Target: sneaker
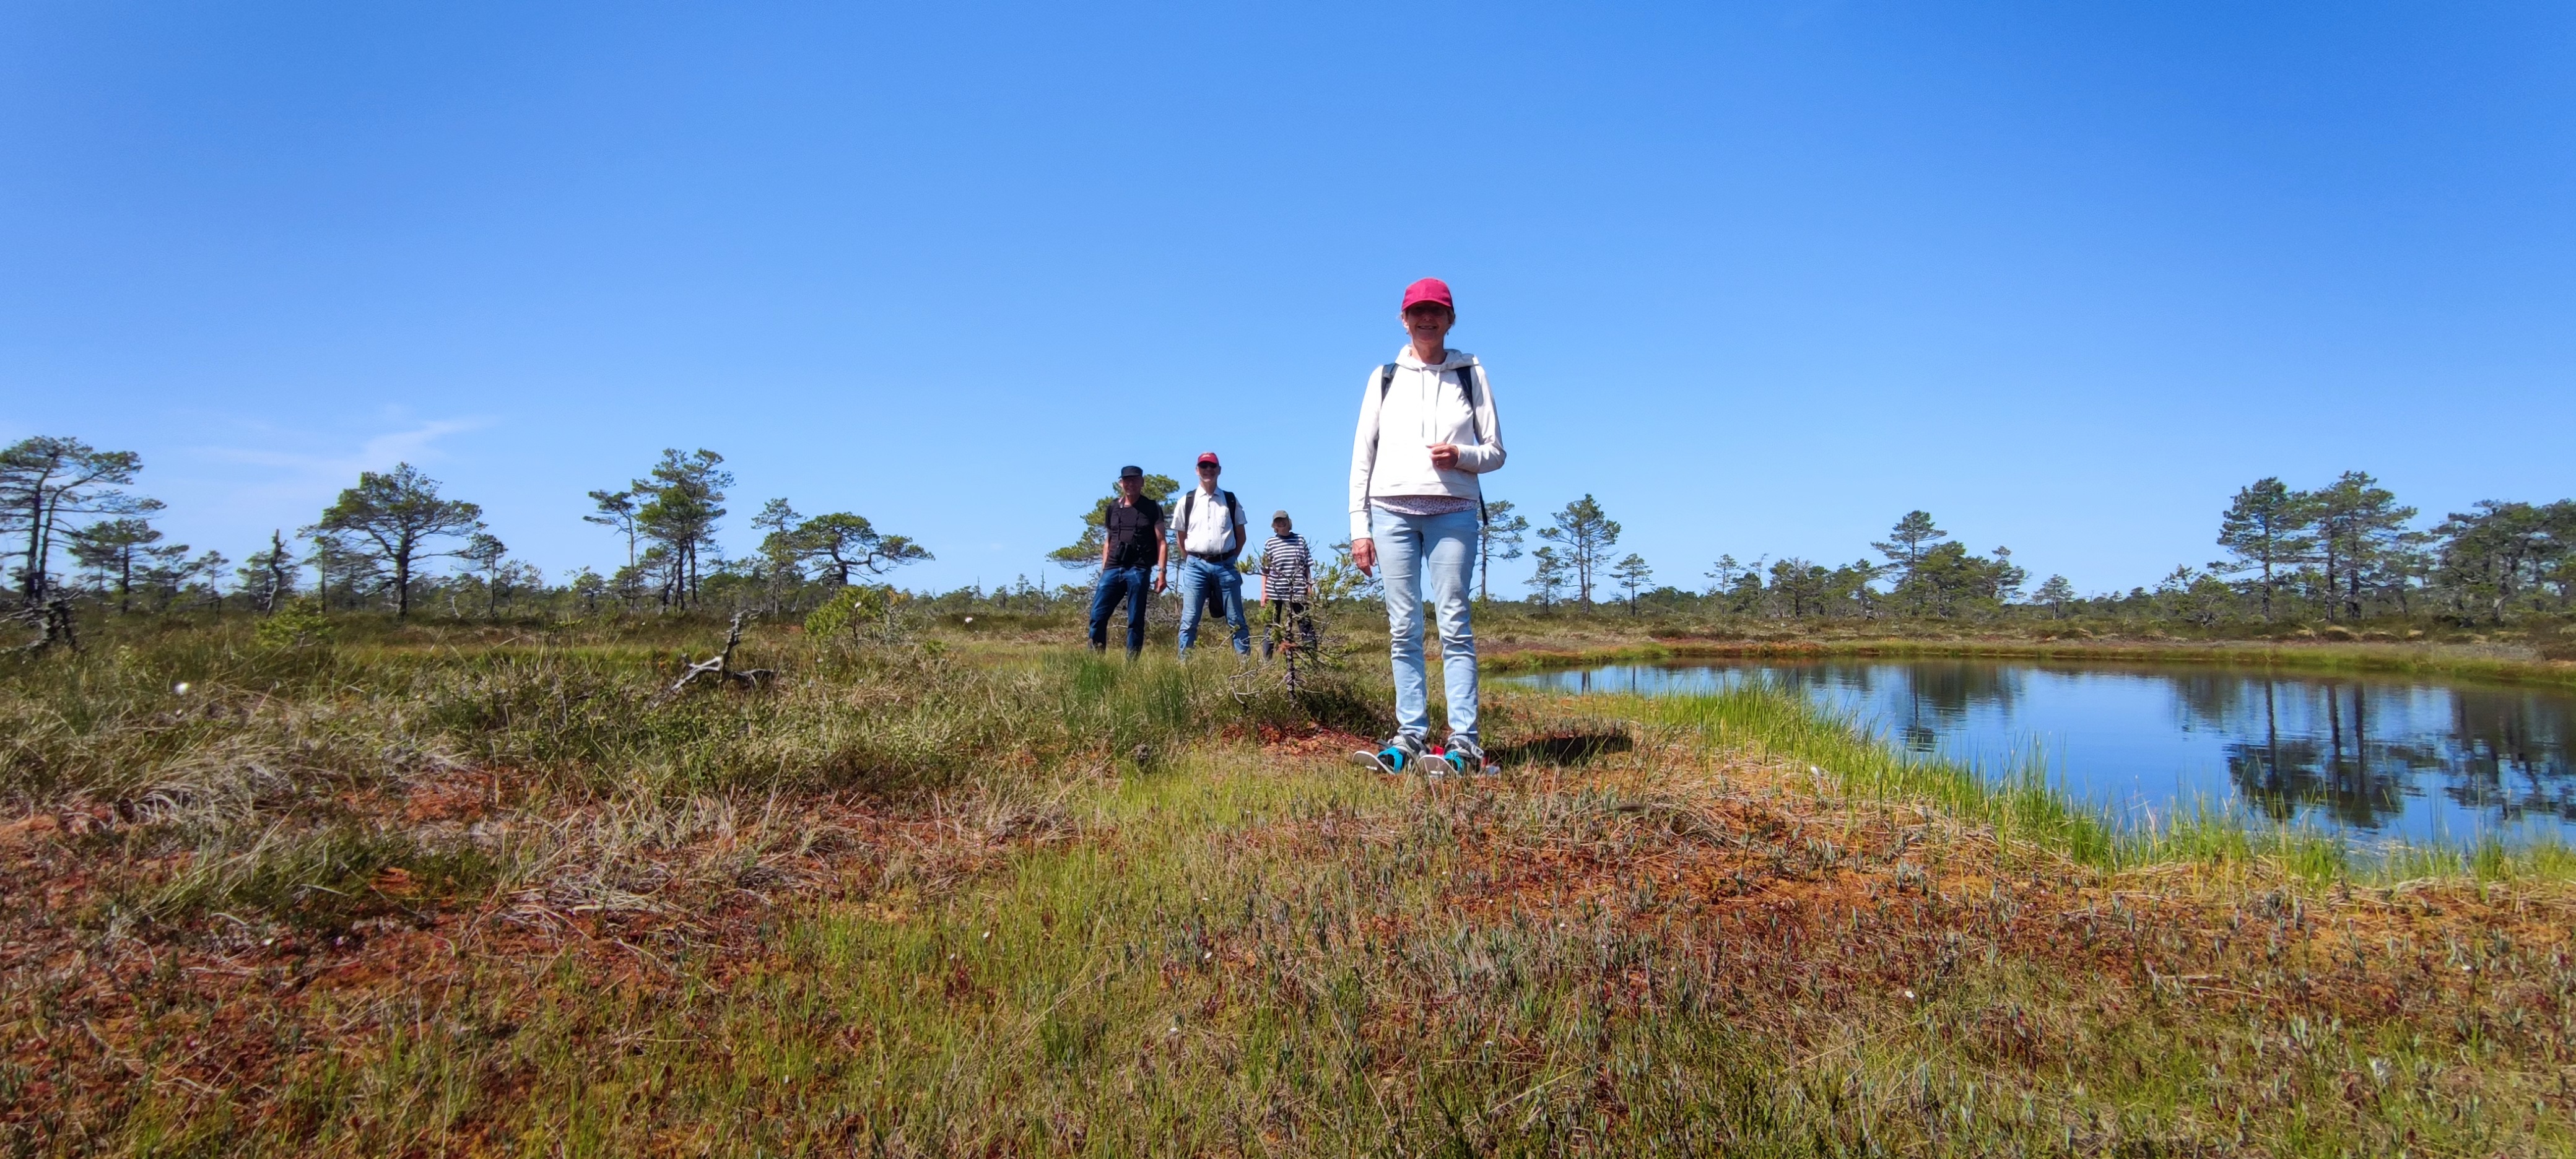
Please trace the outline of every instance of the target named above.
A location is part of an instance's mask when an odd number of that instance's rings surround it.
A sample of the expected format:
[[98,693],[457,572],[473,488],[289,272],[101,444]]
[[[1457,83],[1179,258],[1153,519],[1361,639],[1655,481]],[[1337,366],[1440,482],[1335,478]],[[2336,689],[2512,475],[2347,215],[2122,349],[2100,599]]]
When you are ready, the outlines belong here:
[[1374,750],[1358,750],[1350,754],[1350,762],[1391,775],[1399,775],[1414,771],[1425,763],[1422,743],[1419,738],[1403,735],[1398,735],[1383,742]]
[[1475,776],[1498,776],[1500,771],[1474,742],[1452,738],[1442,755],[1447,763],[1459,774]]

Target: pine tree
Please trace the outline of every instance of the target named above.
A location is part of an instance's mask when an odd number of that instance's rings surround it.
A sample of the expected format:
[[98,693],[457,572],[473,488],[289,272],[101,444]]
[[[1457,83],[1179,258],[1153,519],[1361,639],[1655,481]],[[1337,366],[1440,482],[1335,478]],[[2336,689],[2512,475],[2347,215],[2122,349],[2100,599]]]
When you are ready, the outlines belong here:
[[1769,588],[1774,597],[1788,601],[1791,618],[1802,618],[1812,610],[1820,614],[1825,610],[1825,598],[1832,574],[1829,569],[1800,557],[1787,557],[1771,565]]
[[2418,514],[2415,508],[2398,506],[2392,492],[2377,486],[2377,481],[2366,472],[2346,471],[2333,484],[2310,497],[2326,567],[2327,610],[2330,621],[2339,603],[2350,618],[2359,618],[2363,612],[2361,597],[2365,582],[2385,564],[2406,533],[2406,524]]
[[1540,546],[1531,553],[1534,564],[1533,574],[1524,582],[1538,599],[1543,608],[1552,608],[1568,585],[1567,566],[1554,546]]
[[1560,565],[1570,572],[1580,600],[1588,609],[1592,604],[1596,577],[1606,570],[1609,551],[1617,544],[1622,528],[1616,521],[1609,519],[1592,495],[1586,494],[1551,517],[1553,526],[1540,529],[1538,534],[1560,549],[1557,555]]
[[1874,617],[1878,609],[1877,594],[1871,585],[1883,567],[1864,558],[1836,568],[1826,577],[1823,598],[1829,611],[1832,604],[1847,602],[1863,617]]
[[294,560],[283,540],[282,530],[273,530],[271,546],[246,558],[237,578],[237,585],[262,615],[273,615],[294,592]]
[[844,511],[803,519],[795,514],[784,499],[772,500],[754,521],[755,526],[771,530],[763,545],[764,552],[790,564],[819,563],[835,587],[849,586],[854,570],[880,576],[891,568],[936,558],[905,536],[881,534],[867,518]]
[[1528,519],[1514,512],[1514,504],[1508,500],[1493,500],[1486,507],[1486,523],[1479,541],[1479,600],[1489,600],[1489,581],[1492,564],[1498,560],[1509,561],[1523,556],[1524,537],[1530,526]]
[[1740,563],[1730,554],[1723,554],[1703,576],[1712,582],[1706,594],[1714,596],[1733,588],[1739,577],[1751,569]]
[[1638,614],[1637,593],[1652,579],[1652,569],[1639,554],[1630,553],[1613,565],[1609,572],[1610,577],[1626,591],[1632,617]]
[[568,578],[567,589],[581,601],[585,613],[596,613],[598,598],[609,590],[608,581],[587,566],[576,569]]
[[637,565],[640,531],[636,518],[640,503],[639,490],[631,484],[626,490],[593,490],[587,493],[596,508],[593,514],[583,516],[583,521],[611,528],[626,537],[629,551],[628,568],[632,569]]
[[2315,505],[2274,477],[2268,477],[2240,489],[2224,514],[2217,542],[2237,558],[2234,571],[2256,571],[2262,614],[2267,622],[2275,619],[2274,598],[2281,581],[2280,570],[2309,561],[2318,541],[2309,531],[2315,523]]
[[51,552],[57,538],[70,531],[70,518],[82,515],[141,515],[150,501],[137,499],[124,492],[141,468],[140,457],[133,452],[99,451],[74,438],[35,436],[0,449],[0,533],[23,534],[26,540],[18,576],[22,601],[32,606],[51,595]]
[[633,491],[646,499],[634,516],[640,534],[664,550],[663,603],[685,608],[695,603],[699,595],[705,549],[715,546],[714,534],[727,510],[721,506],[735,478],[721,467],[724,457],[703,447],[691,454],[668,448],[647,479],[634,481]]
[[2052,575],[2032,593],[2032,602],[2049,608],[2054,617],[2062,618],[2067,604],[2075,600],[2076,594],[2070,583],[2061,575]]
[[[143,514],[101,521],[81,530],[70,544],[73,557],[81,567],[100,577],[101,584],[114,590],[120,614],[132,611],[132,594],[139,580],[148,588],[155,564],[166,566],[175,557],[171,548],[156,546],[165,536],[150,525],[148,511],[160,509],[161,503],[146,500],[142,506]],[[188,547],[179,544],[175,556],[183,558]]]
[[1874,542],[1871,546],[1885,555],[1900,568],[1910,572],[1934,543],[1948,537],[1948,533],[1937,528],[1926,511],[1916,510],[1906,514],[1892,527],[1890,541]]
[[482,572],[487,618],[496,611],[499,598],[499,575],[507,550],[504,543],[486,532],[478,531],[470,535],[465,546],[456,553],[459,558]]
[[1758,613],[1765,602],[1763,575],[1767,557],[1758,557],[1752,564],[1740,564],[1730,555],[1724,555],[1706,575],[1719,585],[1710,589],[1709,595],[1725,595],[1727,611],[1739,614]]
[[358,486],[345,490],[308,533],[321,532],[339,549],[352,549],[390,570],[398,619],[408,618],[413,570],[419,562],[443,553],[429,551],[428,544],[435,539],[466,535],[483,530],[480,507],[473,503],[440,498],[437,483],[404,462],[390,472],[362,472]]
[[2531,598],[2552,582],[2560,588],[2559,607],[2567,608],[2569,592],[2576,579],[2576,501],[2564,500],[2541,506],[2528,503],[2488,500],[2477,502],[2469,513],[2452,513],[2433,533],[2438,540],[2435,574],[2461,615],[2483,614],[2490,622],[2501,623],[2517,603],[2532,606]]
[[311,540],[314,546],[305,561],[316,569],[317,577],[316,603],[323,609],[330,609],[334,588],[339,591],[341,605],[351,607],[361,607],[363,594],[380,586],[383,578],[377,560],[353,545],[348,536],[308,527],[298,533]]
[[1937,614],[1943,584],[1929,581],[1921,573],[1939,541],[1948,538],[1948,533],[1937,528],[1928,512],[1917,510],[1905,514],[1892,528],[1890,540],[1873,542],[1871,546],[1890,560],[1892,568],[1898,572],[1894,588],[1901,598],[1900,606],[1923,612],[1927,599]]

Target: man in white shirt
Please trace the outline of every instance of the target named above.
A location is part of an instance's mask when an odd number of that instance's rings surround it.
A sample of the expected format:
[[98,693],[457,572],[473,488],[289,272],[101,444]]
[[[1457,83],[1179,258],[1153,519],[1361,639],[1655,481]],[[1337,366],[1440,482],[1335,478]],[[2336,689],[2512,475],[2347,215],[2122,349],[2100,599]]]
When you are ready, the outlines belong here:
[[1222,469],[1217,454],[1203,453],[1197,460],[1198,486],[1172,502],[1170,512],[1181,559],[1181,575],[1178,586],[1183,601],[1178,641],[1178,653],[1185,658],[1194,644],[1205,601],[1211,593],[1221,600],[1237,655],[1250,655],[1250,633],[1242,597],[1242,577],[1235,564],[1244,545],[1246,522],[1235,495],[1217,486]]

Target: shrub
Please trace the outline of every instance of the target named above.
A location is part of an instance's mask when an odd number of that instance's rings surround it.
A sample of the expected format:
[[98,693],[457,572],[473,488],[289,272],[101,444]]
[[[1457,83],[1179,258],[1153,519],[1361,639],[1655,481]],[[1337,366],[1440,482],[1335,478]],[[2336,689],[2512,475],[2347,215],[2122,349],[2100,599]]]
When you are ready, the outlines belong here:
[[255,632],[254,640],[259,647],[273,649],[296,648],[327,641],[331,633],[332,624],[322,611],[318,602],[310,597],[292,599],[261,622]]

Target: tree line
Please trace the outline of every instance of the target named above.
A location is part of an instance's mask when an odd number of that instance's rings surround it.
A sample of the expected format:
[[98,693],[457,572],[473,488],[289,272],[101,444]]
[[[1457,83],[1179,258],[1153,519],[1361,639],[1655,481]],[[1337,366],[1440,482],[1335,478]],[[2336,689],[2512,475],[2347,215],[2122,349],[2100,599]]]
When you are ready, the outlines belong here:
[[2300,491],[2271,476],[2241,488],[2223,514],[2218,542],[2231,557],[2200,570],[2180,566],[2159,584],[2160,592],[2184,597],[2194,618],[2257,614],[2264,620],[2311,615],[2330,621],[2427,612],[2465,622],[2501,623],[2520,614],[2568,610],[2576,579],[2576,501],[2530,502],[2484,500],[2429,527],[2419,525],[2417,508],[2403,505],[2369,473],[2348,470],[2326,486]]
[[[2055,617],[2105,613],[2199,624],[2438,617],[2465,625],[2568,612],[2576,595],[2576,502],[2481,501],[2430,525],[2367,472],[2347,471],[2323,486],[2302,491],[2270,476],[2241,488],[2221,513],[2215,542],[2225,557],[2201,565],[2181,564],[2153,585],[2084,597],[2060,574],[2023,593],[2027,574],[2002,546],[1982,557],[1964,548],[1922,511],[1908,512],[1873,549],[1882,557],[1829,567],[1796,557],[1746,564],[1726,555],[1706,574],[1711,583],[1702,597],[1726,612],[1787,618],[1826,616],[1952,618],[2034,614]],[[1686,601],[1691,595],[1667,589],[1663,594]]]
[[[143,463],[135,452],[99,450],[73,438],[37,436],[0,449],[0,534],[10,546],[9,584],[21,611],[87,598],[125,614],[241,607],[266,614],[295,599],[321,610],[383,610],[400,619],[431,603],[452,616],[497,616],[545,605],[582,611],[683,611],[706,606],[781,611],[810,610],[850,585],[883,585],[895,569],[934,557],[920,544],[847,510],[804,516],[784,498],[768,500],[749,521],[763,536],[755,552],[728,558],[717,543],[735,480],[716,451],[667,449],[626,485],[592,490],[587,521],[612,533],[625,559],[605,572],[579,567],[554,585],[488,531],[480,505],[443,494],[441,485],[409,464],[363,473],[307,526],[276,530],[237,565],[221,552],[170,541],[154,523],[166,505],[136,490]],[[2489,500],[2429,522],[2366,472],[2351,471],[2310,490],[2267,477],[2239,489],[2218,517],[2219,561],[2178,566],[2152,586],[2082,597],[2058,574],[2025,591],[2028,574],[2006,547],[1977,554],[1920,510],[1906,512],[1864,557],[1833,565],[1799,557],[1718,558],[1697,591],[1655,582],[1655,569],[1638,553],[1618,549],[1624,528],[1590,493],[1533,522],[1508,499],[1490,502],[1480,549],[1478,598],[1491,602],[1494,565],[1528,557],[1524,604],[1536,611],[1647,610],[1783,619],[1959,619],[2120,615],[2204,624],[2426,617],[2487,624],[2569,611],[2576,594],[2576,503]],[[1351,566],[1347,540],[1320,554],[1315,595],[1326,601],[1377,598],[1375,581]],[[950,593],[937,601],[1048,607],[1079,595],[1079,584],[1050,589],[1022,578],[1015,587]],[[1047,558],[1072,570],[1096,567],[1110,496],[1082,513],[1080,536]],[[1152,474],[1145,494],[1168,501],[1181,483]],[[1258,553],[1245,551],[1240,567],[1257,572]]]
[[105,601],[120,612],[222,611],[231,605],[267,614],[298,598],[321,610],[382,610],[404,620],[425,603],[440,603],[454,616],[507,614],[530,600],[570,601],[586,612],[608,607],[681,611],[712,602],[777,609],[818,603],[834,590],[933,556],[907,536],[881,533],[864,517],[847,511],[804,517],[785,498],[769,500],[751,521],[765,536],[752,556],[726,559],[717,545],[733,477],[716,451],[665,449],[659,462],[622,487],[591,491],[594,512],[584,518],[622,537],[627,561],[606,575],[583,566],[551,588],[536,565],[510,558],[507,545],[489,532],[479,504],[442,494],[442,485],[406,462],[383,472],[368,471],[291,537],[282,527],[237,567],[221,553],[169,542],[153,521],[166,505],[135,490],[143,463],[133,451],[102,451],[74,438],[39,436],[0,449],[0,533],[13,546],[9,580],[19,608],[51,607],[80,596]]

